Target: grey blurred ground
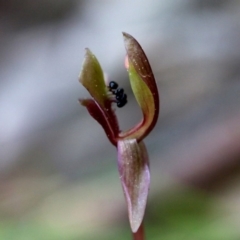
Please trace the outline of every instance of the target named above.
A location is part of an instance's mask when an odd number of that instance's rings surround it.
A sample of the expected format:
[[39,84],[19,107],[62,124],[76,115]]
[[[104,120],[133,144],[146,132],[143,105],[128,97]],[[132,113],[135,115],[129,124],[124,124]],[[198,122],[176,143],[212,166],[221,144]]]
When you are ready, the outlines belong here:
[[131,92],[126,71],[123,64],[125,53],[121,31],[128,32],[138,40],[144,49],[152,66],[160,92],[161,100],[161,110],[159,122],[154,130],[145,142],[149,150],[152,172],[152,184],[150,199],[156,199],[164,189],[168,189],[177,183],[210,192],[230,215],[231,222],[239,223],[240,203],[239,184],[240,146],[240,0],[222,1],[207,0],[159,1],[150,0],[138,2],[109,0],[97,1],[25,1],[0,1],[0,171],[1,175],[0,190],[0,219],[3,225],[9,222],[28,224],[33,221],[52,227],[60,227],[67,234],[91,232],[93,228],[97,231],[115,224],[122,219],[125,208],[116,167],[116,151],[107,140],[101,128],[78,103],[77,99],[88,95],[77,79],[83,59],[85,47],[89,47],[97,57],[109,79],[115,80],[126,89],[129,99],[129,105],[116,111],[119,116],[121,128],[126,129],[136,124],[141,116]]

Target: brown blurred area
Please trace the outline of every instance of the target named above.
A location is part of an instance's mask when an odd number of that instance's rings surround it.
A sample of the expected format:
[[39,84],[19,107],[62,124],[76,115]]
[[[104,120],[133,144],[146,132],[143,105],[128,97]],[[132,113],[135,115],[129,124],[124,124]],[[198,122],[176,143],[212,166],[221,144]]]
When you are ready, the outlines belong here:
[[[0,240],[2,229],[8,229],[8,224],[23,229],[33,223],[44,227],[61,229],[68,236],[88,233],[93,229],[98,232],[126,219],[121,212],[126,210],[118,177],[116,161],[116,150],[107,140],[102,129],[78,103],[77,99],[88,95],[78,81],[78,76],[84,56],[84,48],[88,47],[97,57],[109,79],[118,82],[128,94],[129,102],[123,109],[117,109],[121,128],[129,128],[138,122],[141,115],[131,91],[127,74],[124,68],[125,51],[121,31],[128,32],[138,40],[148,56],[159,88],[161,100],[161,111],[157,126],[145,141],[149,151],[152,174],[151,202],[165,190],[180,185],[204,192],[214,197],[231,216],[231,221],[239,222],[240,204],[240,23],[240,1],[189,0],[177,1],[145,1],[137,2],[111,0],[95,1],[85,1],[67,0],[6,1],[0,0],[0,175]],[[8,239],[18,239],[16,235]]]

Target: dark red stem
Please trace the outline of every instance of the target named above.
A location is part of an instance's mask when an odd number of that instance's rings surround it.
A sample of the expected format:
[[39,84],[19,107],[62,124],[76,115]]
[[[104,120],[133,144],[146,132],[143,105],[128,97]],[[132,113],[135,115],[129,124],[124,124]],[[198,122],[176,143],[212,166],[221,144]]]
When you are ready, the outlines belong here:
[[145,239],[144,234],[144,229],[143,222],[142,222],[137,232],[135,233],[133,233],[133,240],[144,240]]

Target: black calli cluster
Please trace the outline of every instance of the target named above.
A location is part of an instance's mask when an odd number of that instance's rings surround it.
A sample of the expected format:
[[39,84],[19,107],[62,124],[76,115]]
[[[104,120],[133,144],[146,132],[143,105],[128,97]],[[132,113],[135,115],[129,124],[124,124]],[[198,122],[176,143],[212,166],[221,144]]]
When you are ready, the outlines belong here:
[[112,95],[115,95],[117,106],[118,107],[120,108],[126,105],[127,101],[127,96],[124,92],[124,89],[122,88],[118,88],[118,84],[116,82],[112,81],[110,81],[108,86],[109,90],[114,94]]

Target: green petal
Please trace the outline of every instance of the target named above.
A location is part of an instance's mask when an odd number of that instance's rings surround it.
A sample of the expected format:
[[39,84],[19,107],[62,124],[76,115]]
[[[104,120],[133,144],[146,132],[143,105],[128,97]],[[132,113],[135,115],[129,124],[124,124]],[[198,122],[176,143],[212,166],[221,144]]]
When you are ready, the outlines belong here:
[[91,52],[88,48],[86,50],[85,56],[82,68],[79,78],[80,83],[87,89],[91,96],[92,96],[93,100],[89,99],[81,99],[80,103],[87,108],[91,116],[101,124],[107,135],[112,144],[115,146],[117,145],[117,139],[119,132],[119,127],[117,119],[114,111],[111,106],[112,102],[109,96],[109,92],[104,80],[103,72],[99,63],[95,56]]
[[97,59],[91,52],[89,49],[86,49],[85,58],[83,64],[82,69],[79,76],[79,80],[86,89],[88,90],[91,95],[102,108],[105,106],[105,101],[109,101],[108,96],[108,92],[104,79],[104,77],[102,69]]
[[157,86],[150,65],[146,56],[143,50],[137,41],[130,35],[126,33],[123,33],[127,55],[127,59],[128,63],[127,65],[127,69],[129,73],[130,82],[133,92],[138,103],[142,111],[143,115],[143,119],[135,128],[121,134],[120,138],[128,137],[131,138],[135,138],[139,141],[143,139],[153,128],[156,124],[159,113],[159,96]]
[[146,148],[143,142],[137,143],[136,139],[125,139],[127,140],[118,141],[118,167],[121,181],[127,204],[128,208],[128,212],[130,224],[132,232],[136,232],[141,224],[144,216],[147,199],[149,188],[150,180],[150,176],[148,156]]

